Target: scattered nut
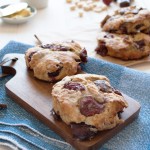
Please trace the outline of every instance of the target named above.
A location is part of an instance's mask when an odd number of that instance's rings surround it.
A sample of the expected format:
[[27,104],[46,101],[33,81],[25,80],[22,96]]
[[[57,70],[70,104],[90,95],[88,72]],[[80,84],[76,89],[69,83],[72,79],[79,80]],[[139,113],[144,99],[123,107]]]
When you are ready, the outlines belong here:
[[72,0],[66,0],[67,3],[72,3]]
[[73,4],[70,8],[70,10],[74,11],[76,8],[75,4],[74,6]]
[[77,2],[77,4],[76,4],[78,8],[83,8],[84,2]]
[[90,4],[90,5],[92,9],[96,7],[98,5],[95,3],[94,3]]
[[86,11],[88,11],[93,10],[91,9],[93,8],[88,5],[84,5],[83,9]]
[[79,17],[83,17],[83,12],[79,12]]

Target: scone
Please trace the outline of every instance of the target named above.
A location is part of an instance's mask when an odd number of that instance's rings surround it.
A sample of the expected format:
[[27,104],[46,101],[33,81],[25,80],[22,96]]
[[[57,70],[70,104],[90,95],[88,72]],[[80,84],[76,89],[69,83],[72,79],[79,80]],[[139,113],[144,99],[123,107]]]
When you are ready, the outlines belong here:
[[143,57],[148,56],[150,53],[150,36],[146,34],[142,33],[133,34],[129,35],[121,34],[117,34],[102,32],[104,33],[101,33],[98,39],[98,45],[96,49],[95,49],[97,53],[101,55],[102,56],[109,56],[119,58],[123,60],[128,60],[139,59]]
[[111,86],[108,78],[104,76],[91,74],[79,74],[75,75],[66,77],[54,85],[52,91],[53,107],[53,111],[55,115],[60,117],[67,125],[70,125],[74,136],[82,140],[91,138],[99,131],[105,130],[113,128],[122,122],[123,120],[119,118],[118,113],[122,112],[128,105],[121,93],[117,90]]
[[125,34],[135,33],[139,32],[148,33],[150,32],[150,11],[146,9],[142,8],[137,8],[134,6],[129,6],[131,7],[122,8],[119,10],[115,11],[115,12],[112,16],[108,16],[108,14],[104,19],[101,24],[103,31],[114,33]]
[[[82,49],[80,46],[76,47],[70,47],[70,50],[67,46],[68,50],[67,51],[63,49],[62,50],[62,45],[58,46],[57,44],[53,44],[53,46],[48,48],[49,47],[46,48],[42,46],[35,47],[28,49],[25,55],[25,58],[27,67],[34,71],[34,75],[35,77],[41,80],[52,82],[56,82],[56,81],[60,80],[66,76],[73,75],[77,73],[81,68],[80,67],[80,63],[82,62],[86,62],[87,60],[87,53],[85,48]],[[74,42],[70,42],[70,43],[74,43],[74,45],[78,44]]]

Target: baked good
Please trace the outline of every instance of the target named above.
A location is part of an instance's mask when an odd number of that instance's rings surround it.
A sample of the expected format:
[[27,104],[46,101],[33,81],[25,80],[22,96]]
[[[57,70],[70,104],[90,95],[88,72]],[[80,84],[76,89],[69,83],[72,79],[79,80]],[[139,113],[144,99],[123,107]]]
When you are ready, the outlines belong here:
[[129,35],[123,34],[116,34],[104,32],[103,33],[102,32],[98,38],[98,45],[96,49],[95,49],[97,53],[101,55],[102,56],[110,56],[122,59],[123,60],[128,60],[139,59],[143,57],[148,56],[150,53],[150,36],[146,34],[142,33],[133,34]]
[[101,26],[103,30],[104,31],[113,33],[126,34],[141,32],[146,33],[150,33],[150,11],[146,9],[142,8],[136,8],[136,6],[132,6],[128,7],[122,8],[116,11],[115,12],[112,16],[107,15],[104,19],[101,24]]
[[70,42],[70,48],[69,46],[69,42],[63,42],[62,44],[60,43],[54,43],[47,45],[45,45],[45,47],[42,45],[28,49],[25,54],[25,58],[27,67],[34,71],[34,75],[35,77],[41,80],[52,82],[56,82],[56,81],[60,80],[66,76],[73,75],[77,73],[81,68],[80,67],[80,63],[82,62],[86,62],[87,60],[87,53],[85,48],[82,49],[79,44],[78,44],[74,42]]
[[122,122],[122,119],[119,118],[118,113],[123,111],[124,108],[128,106],[128,105],[121,93],[110,85],[109,79],[105,76],[92,74],[79,74],[75,75],[66,77],[54,85],[52,90],[53,108],[53,113],[58,116],[68,125],[70,125],[74,136],[82,140],[91,138],[99,131],[110,129],[116,126]]

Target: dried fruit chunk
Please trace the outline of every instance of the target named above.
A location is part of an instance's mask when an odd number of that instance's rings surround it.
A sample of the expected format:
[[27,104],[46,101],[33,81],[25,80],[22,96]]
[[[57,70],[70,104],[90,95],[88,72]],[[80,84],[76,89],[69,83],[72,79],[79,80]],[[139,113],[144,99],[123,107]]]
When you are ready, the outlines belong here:
[[140,49],[144,48],[145,44],[144,40],[139,40],[141,41],[135,41],[136,45],[137,48]]
[[118,0],[118,2],[121,8],[122,7],[126,7],[130,6],[131,1],[129,0]]
[[81,98],[79,103],[80,109],[81,114],[82,114],[87,117],[90,116],[94,116],[92,115],[98,114],[102,112],[104,108],[104,105],[99,103],[91,96],[86,96],[82,98],[82,100]]
[[30,54],[28,58],[28,62],[30,62],[32,58],[32,56],[36,53],[38,52],[36,51],[35,51],[31,53]]
[[105,44],[107,44],[105,42],[101,41],[99,42],[99,46],[94,50],[98,53],[96,54],[100,54],[102,56],[106,56],[108,52],[108,50]]
[[91,126],[89,125],[84,124],[86,123],[78,123],[80,124],[75,123],[71,123],[71,127],[72,131],[74,137],[79,139],[82,140],[90,139],[96,134],[97,130]]
[[4,109],[8,107],[7,106],[6,104],[0,104],[0,109]]
[[80,57],[82,62],[87,62],[87,52],[85,48],[81,50],[83,51],[80,52]]
[[85,90],[85,88],[82,84],[75,82],[69,82],[65,84],[64,87],[65,88],[70,90],[74,90],[81,91]]
[[104,4],[108,5],[108,7],[113,0],[103,0]]
[[61,70],[63,69],[63,66],[61,66],[57,65],[58,69],[56,71],[52,72],[48,72],[48,76],[51,77],[55,77],[59,75]]

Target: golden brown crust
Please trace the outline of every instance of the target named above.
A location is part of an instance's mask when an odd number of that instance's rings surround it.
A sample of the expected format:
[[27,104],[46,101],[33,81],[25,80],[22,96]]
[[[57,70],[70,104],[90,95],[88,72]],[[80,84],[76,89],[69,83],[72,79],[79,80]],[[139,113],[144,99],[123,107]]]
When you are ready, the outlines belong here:
[[[79,75],[69,76],[65,77],[64,79],[57,83],[53,86],[52,94],[53,102],[53,108],[56,113],[56,114],[60,115],[61,119],[67,124],[76,123],[84,123],[88,125],[95,127],[98,131],[103,130],[110,129],[114,127],[118,124],[122,122],[122,121],[118,116],[118,112],[123,111],[124,108],[128,105],[121,94],[113,88],[111,86],[107,77],[98,75],[90,74],[77,74]],[[87,104],[82,105],[83,99],[86,101],[86,98],[90,98],[95,104],[95,102],[99,105],[101,105],[99,109],[99,114],[98,112],[94,112],[95,106],[92,111],[87,108],[83,108]],[[100,82],[102,86],[100,89],[99,86],[99,82]],[[70,84],[67,88],[68,83]],[[92,104],[87,106],[88,107]]]
[[[33,47],[28,49],[25,53],[25,59],[27,67],[30,68],[30,65],[29,64],[31,60],[31,57],[38,51],[42,50],[42,48],[37,46],[38,47]],[[31,69],[32,69],[32,68],[31,67]]]

